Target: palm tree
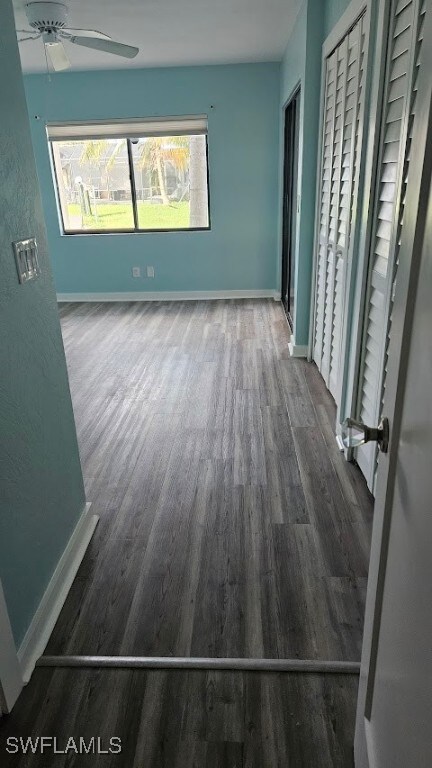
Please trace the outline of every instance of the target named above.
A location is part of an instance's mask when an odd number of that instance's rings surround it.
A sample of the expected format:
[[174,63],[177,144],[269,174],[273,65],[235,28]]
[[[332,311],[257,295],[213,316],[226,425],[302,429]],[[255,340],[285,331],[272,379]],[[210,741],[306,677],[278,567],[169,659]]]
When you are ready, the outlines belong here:
[[[135,163],[140,169],[145,168],[152,173],[156,173],[160,195],[164,205],[170,205],[165,179],[166,165],[170,164],[178,171],[183,172],[189,169],[190,203],[190,227],[197,227],[207,226],[208,221],[206,141],[204,136],[192,136],[148,137],[141,141],[138,149],[139,153]],[[85,142],[80,159],[81,164],[97,165],[101,170],[102,160],[112,142],[102,139],[100,140],[89,140]],[[122,146],[124,139],[119,139],[113,147],[112,151],[103,163],[104,170],[107,175],[105,180],[109,182],[109,172]]]
[[[89,140],[85,141],[79,161],[81,165],[94,165],[98,167],[101,172],[101,181],[106,183],[109,191],[109,172],[112,168],[115,162],[117,156],[123,145],[124,139],[120,139],[114,143],[104,139],[99,140]],[[102,160],[111,146],[112,150],[102,164]]]
[[86,164],[93,165],[98,165],[101,159],[105,153],[108,145],[108,140],[89,140],[85,141],[83,147],[79,162],[82,166]]
[[138,166],[141,168],[145,167],[152,171],[156,172],[157,176],[159,189],[163,204],[168,206],[169,200],[166,187],[165,174],[166,163],[170,163],[177,171],[184,171],[188,166],[190,152],[189,147],[189,137],[185,136],[175,136],[173,137],[149,137],[145,139],[140,147],[140,154],[138,162]]

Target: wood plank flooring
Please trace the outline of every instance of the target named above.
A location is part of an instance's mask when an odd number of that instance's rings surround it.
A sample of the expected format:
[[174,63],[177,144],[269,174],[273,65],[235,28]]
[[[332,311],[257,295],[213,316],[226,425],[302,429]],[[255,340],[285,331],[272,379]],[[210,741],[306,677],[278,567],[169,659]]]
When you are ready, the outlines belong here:
[[[357,681],[352,677],[247,673],[120,670],[56,670],[38,669],[16,707],[0,726],[0,751],[2,768],[153,768],[350,768],[353,764],[352,752],[353,726]],[[9,755],[6,751],[7,737],[36,737],[42,735],[57,736],[59,750],[63,750],[70,736],[79,744],[80,737],[89,742],[92,736],[101,738],[102,747],[106,749],[111,737],[118,736],[122,743],[122,753],[99,755],[52,754],[49,750],[45,754]]]
[[280,306],[271,300],[201,302],[62,305],[61,317],[87,494],[101,520],[46,652],[57,654],[292,657],[358,660],[360,653],[372,504],[355,468],[346,464],[338,452],[332,430],[335,408],[314,365],[287,356],[288,328]]
[[[373,503],[357,468],[344,462],[333,435],[334,405],[314,364],[288,358],[288,328],[280,305],[270,300],[61,305],[61,318],[87,495],[101,519],[47,648],[49,654],[231,656],[359,660],[360,652]],[[0,728],[0,741],[6,733],[88,733],[121,735],[126,745],[122,756],[93,758],[92,765],[177,767],[340,768],[350,767],[357,680],[353,677],[281,675],[250,673],[38,670],[14,712]],[[34,756],[21,764],[34,767],[51,765],[48,758]],[[70,758],[52,765],[83,765],[85,758]]]

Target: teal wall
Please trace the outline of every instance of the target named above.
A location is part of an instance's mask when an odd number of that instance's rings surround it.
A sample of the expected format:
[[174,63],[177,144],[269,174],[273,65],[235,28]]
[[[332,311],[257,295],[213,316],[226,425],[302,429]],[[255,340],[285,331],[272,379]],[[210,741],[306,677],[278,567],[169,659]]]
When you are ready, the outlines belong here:
[[[313,256],[315,209],[315,199],[321,77],[321,62],[325,5],[319,0],[306,0],[301,9],[287,46],[281,69],[281,88],[280,99],[281,113],[295,86],[300,82],[301,88],[299,156],[299,191],[300,201],[297,233],[296,302],[294,322],[294,337],[296,345],[304,346],[308,344]],[[283,163],[283,143],[281,139],[280,175],[282,179]],[[279,247],[279,263],[281,249]]]
[[281,66],[281,101],[283,106],[286,103],[300,81],[304,81],[306,50],[307,12],[307,2],[304,2],[300,10],[289,39]]
[[[61,292],[94,292],[191,290],[274,289],[276,285],[276,258],[278,231],[278,120],[280,64],[264,64],[154,69],[102,72],[65,73],[53,76],[50,83],[44,75],[27,76],[25,81],[32,132],[57,290]],[[59,225],[44,126],[44,122],[166,115],[203,114],[209,116],[209,153],[211,232],[196,232],[60,236]],[[132,266],[155,266],[155,279],[132,279]]]
[[[0,263],[1,267],[0,298],[0,572],[16,644],[20,644],[80,514],[85,500],[61,334],[47,248],[45,230],[32,147],[11,3],[2,4],[2,21],[0,29],[0,135]],[[19,286],[11,242],[33,235],[37,237],[42,275],[35,281]]]
[[351,0],[326,0],[325,8],[324,29],[324,39],[327,37],[341,17],[350,3]]
[[[280,89],[280,196],[279,219],[279,236],[277,256],[277,264],[278,288],[281,289],[281,275],[283,194],[284,142],[284,108],[294,92],[300,84],[299,144],[298,153],[298,197],[302,202],[305,189],[303,172],[304,134],[304,116],[306,49],[307,25],[307,2],[304,2],[300,10],[291,34],[281,66]],[[300,204],[296,237],[296,249],[297,259],[295,279],[295,294],[298,295],[299,275],[301,283],[303,265],[299,268],[299,258],[301,238],[302,204]],[[301,306],[296,303],[295,331],[297,328],[300,317],[304,314]]]

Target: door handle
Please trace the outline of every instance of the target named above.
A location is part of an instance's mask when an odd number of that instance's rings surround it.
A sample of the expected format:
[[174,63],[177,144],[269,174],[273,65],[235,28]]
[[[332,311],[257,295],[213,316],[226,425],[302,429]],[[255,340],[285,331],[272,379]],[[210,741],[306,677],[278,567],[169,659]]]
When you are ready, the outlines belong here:
[[372,428],[359,421],[349,418],[345,419],[342,425],[342,439],[343,443],[346,448],[355,448],[370,442],[377,442],[379,448],[382,453],[387,453],[389,440],[389,420],[384,416],[376,428]]

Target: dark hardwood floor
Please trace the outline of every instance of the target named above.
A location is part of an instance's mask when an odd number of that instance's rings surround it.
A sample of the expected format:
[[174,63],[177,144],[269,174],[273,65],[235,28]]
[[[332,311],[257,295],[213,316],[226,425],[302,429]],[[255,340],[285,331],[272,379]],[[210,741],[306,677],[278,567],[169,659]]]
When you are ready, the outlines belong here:
[[[372,502],[359,471],[340,457],[333,434],[334,405],[314,365],[288,357],[288,328],[280,305],[270,300],[62,305],[61,318],[87,495],[101,519],[48,646],[49,654],[238,656],[359,660],[372,512]],[[127,746],[121,757],[100,757],[102,765],[153,767],[175,766],[342,768],[350,766],[357,679],[346,677],[191,672],[51,671],[39,669],[15,710],[0,731],[87,729],[120,730]],[[36,759],[22,765],[51,765]]]
[[141,304],[68,304],[60,310],[87,494],[101,520],[46,652],[60,654],[292,657],[359,660],[372,505],[362,481],[338,453],[332,430],[334,406],[314,365],[287,356],[288,330],[280,305],[270,300]]
[[[352,736],[357,683],[355,677],[194,671],[58,670],[38,669],[14,711],[0,727],[0,751],[2,768],[153,768],[352,768]],[[122,753],[99,755],[53,754],[51,750],[22,756],[5,752],[9,736],[37,737],[42,735],[58,737],[57,750],[64,750],[68,739],[73,737],[78,746],[81,736],[88,744],[92,736],[100,737],[102,749],[107,749],[111,737],[120,737]]]

